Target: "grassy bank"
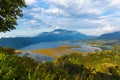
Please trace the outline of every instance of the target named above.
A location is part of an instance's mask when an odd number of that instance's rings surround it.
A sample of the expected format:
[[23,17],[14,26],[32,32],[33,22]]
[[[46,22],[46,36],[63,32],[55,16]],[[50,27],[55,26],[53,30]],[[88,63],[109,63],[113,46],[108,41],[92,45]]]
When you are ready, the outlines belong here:
[[[76,48],[82,48],[78,46],[69,46],[63,45],[65,46],[60,46],[56,48],[47,48],[35,50],[30,51],[34,53],[42,54],[50,56],[54,58],[58,58],[58,57],[63,55],[64,54],[73,53],[77,52],[75,53],[78,53],[78,51],[71,50],[69,49]],[[80,52],[79,51],[79,53],[80,53]]]

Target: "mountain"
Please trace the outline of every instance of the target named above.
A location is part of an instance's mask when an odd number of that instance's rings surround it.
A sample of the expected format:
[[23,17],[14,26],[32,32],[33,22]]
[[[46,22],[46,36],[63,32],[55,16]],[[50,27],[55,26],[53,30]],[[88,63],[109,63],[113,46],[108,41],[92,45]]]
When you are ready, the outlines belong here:
[[35,42],[31,39],[33,38],[27,37],[17,37],[13,38],[1,38],[0,41],[0,47],[7,46],[9,47],[18,49],[18,48],[26,46],[34,43]]
[[116,32],[104,34],[98,37],[97,39],[110,40],[120,40],[120,31],[118,31]]
[[63,29],[57,29],[51,32],[43,32],[43,33],[36,36],[36,37],[42,41],[55,41],[68,40],[82,40],[92,38],[89,36],[87,36],[78,32],[74,31],[67,30]]
[[13,48],[18,48],[16,49],[21,48],[35,43],[45,42],[58,41],[71,41],[75,40],[73,41],[78,40],[83,40],[90,39],[93,37],[85,35],[75,31],[66,30],[64,29],[57,29],[51,32],[44,32],[39,34],[39,35],[32,37],[22,37],[8,38],[1,38],[0,41],[0,46],[7,46]]

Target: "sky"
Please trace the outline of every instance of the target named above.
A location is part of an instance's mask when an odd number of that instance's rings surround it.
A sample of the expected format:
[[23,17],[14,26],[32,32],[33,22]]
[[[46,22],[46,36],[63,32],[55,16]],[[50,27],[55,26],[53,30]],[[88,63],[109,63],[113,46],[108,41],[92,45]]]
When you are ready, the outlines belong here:
[[17,23],[19,24],[16,26],[16,30],[13,30],[9,32],[4,33],[0,33],[0,37],[14,37],[29,36],[31,37],[39,34],[42,32],[49,32],[56,29],[66,29],[80,32],[81,33],[88,35],[98,36],[102,34],[118,31],[120,31],[120,0],[25,0],[27,7],[22,9],[23,11],[23,17],[18,19]]

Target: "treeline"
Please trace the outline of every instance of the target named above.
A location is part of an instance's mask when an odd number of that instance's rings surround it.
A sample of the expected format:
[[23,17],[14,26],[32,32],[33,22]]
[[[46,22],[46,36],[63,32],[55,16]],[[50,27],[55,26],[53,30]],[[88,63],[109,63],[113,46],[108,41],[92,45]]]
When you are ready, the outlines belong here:
[[120,50],[119,52],[120,48],[118,47],[116,47],[112,50],[105,50],[101,52],[97,51],[92,53],[89,53],[85,56],[81,55],[83,54],[76,53],[72,53],[68,55],[64,55],[57,59],[51,62],[37,62],[30,58],[26,56],[22,57],[18,57],[18,56],[9,52],[10,49],[4,49],[0,48],[0,80],[120,80]]

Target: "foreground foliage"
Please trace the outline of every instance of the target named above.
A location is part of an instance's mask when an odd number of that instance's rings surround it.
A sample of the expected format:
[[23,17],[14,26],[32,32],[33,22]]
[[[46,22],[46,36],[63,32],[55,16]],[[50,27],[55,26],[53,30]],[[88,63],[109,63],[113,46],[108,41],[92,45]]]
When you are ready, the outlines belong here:
[[0,0],[0,32],[4,32],[9,31],[15,29],[16,24],[17,26],[17,21],[18,17],[22,17],[23,16],[22,11],[21,7],[22,8],[26,6],[25,4],[25,0]]
[[89,53],[88,55],[84,56],[78,53],[74,53],[67,55],[65,55],[52,62],[37,62],[32,59],[25,56],[23,57],[19,57],[14,54],[10,54],[13,52],[13,49],[5,48],[0,48],[0,80],[120,80],[120,51],[119,47],[116,47],[112,50],[105,50],[107,51]]

